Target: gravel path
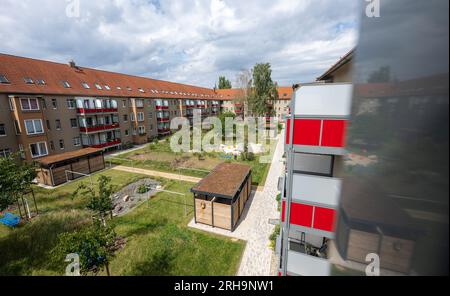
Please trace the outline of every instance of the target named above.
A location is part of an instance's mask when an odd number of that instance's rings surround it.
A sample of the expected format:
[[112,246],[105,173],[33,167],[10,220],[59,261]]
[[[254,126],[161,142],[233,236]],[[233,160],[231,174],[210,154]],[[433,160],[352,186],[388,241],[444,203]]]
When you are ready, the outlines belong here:
[[201,181],[201,178],[175,174],[162,172],[143,169],[124,166],[116,166],[111,169],[132,173],[134,173],[141,174],[154,177],[159,177],[169,179],[194,183],[197,183]]

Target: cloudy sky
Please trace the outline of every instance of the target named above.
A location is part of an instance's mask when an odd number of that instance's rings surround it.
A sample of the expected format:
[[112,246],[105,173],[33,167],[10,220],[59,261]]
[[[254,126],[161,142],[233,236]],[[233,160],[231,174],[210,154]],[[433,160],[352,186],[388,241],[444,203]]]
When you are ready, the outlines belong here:
[[0,52],[67,63],[72,58],[81,66],[96,68],[209,87],[213,87],[219,75],[225,75],[233,82],[240,69],[250,69],[255,63],[268,62],[272,65],[274,80],[283,85],[313,80],[356,44],[358,27],[358,8],[362,1],[334,0],[261,0],[257,1],[241,0],[166,0],[0,0]]

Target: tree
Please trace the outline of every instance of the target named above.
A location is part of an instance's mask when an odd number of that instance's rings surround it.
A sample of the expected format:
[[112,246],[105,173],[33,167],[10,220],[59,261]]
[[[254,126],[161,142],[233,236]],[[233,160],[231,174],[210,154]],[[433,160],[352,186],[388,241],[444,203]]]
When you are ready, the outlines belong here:
[[7,209],[11,205],[18,200],[18,198],[29,192],[31,189],[32,181],[37,177],[35,166],[32,164],[28,164],[20,159],[17,154],[12,154],[5,157],[0,157],[0,211]]
[[227,80],[225,76],[220,76],[219,79],[219,89],[231,89],[232,87],[231,83],[228,79]]
[[88,197],[88,202],[86,208],[92,211],[97,214],[104,225],[106,225],[105,218],[109,212],[112,219],[113,202],[112,199],[112,195],[114,191],[114,186],[110,184],[112,178],[104,176],[100,176],[98,183],[98,188],[97,192],[93,187],[86,186],[83,182],[73,194],[74,197],[79,196],[79,195]]
[[247,70],[242,70],[237,74],[236,81],[236,85],[238,90],[234,100],[235,100],[235,103],[239,103],[243,106],[247,105],[248,107],[248,102],[249,98],[252,88],[252,75],[251,71]]
[[52,251],[52,256],[56,262],[60,262],[64,260],[68,254],[78,254],[80,261],[80,273],[86,275],[91,272],[95,274],[104,269],[106,269],[107,275],[110,276],[109,264],[114,255],[114,253],[117,249],[116,243],[117,241],[117,236],[112,228],[102,226],[99,222],[95,222],[93,225],[71,233],[63,233],[58,236],[58,241],[55,247]]
[[253,69],[252,74],[253,72],[253,87],[249,97],[248,103],[248,107],[251,113],[256,116],[261,116],[272,115],[273,109],[269,106],[269,102],[278,99],[278,95],[277,84],[273,82],[271,76],[272,72],[271,67],[269,63],[263,64],[256,64]]
[[219,118],[221,122],[222,128],[222,137],[225,137],[226,119],[226,118],[230,118],[235,119],[236,117],[236,115],[234,113],[230,112],[222,112],[224,113],[220,113]]

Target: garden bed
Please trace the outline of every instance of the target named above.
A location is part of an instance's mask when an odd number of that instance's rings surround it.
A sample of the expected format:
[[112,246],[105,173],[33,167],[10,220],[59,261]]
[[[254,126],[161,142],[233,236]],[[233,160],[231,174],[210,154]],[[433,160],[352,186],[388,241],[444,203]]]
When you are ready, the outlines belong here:
[[114,208],[113,212],[113,216],[122,216],[130,212],[144,202],[150,199],[158,193],[161,188],[162,190],[160,183],[154,180],[150,179],[142,179],[138,181],[128,185],[118,192],[113,195],[113,204]]

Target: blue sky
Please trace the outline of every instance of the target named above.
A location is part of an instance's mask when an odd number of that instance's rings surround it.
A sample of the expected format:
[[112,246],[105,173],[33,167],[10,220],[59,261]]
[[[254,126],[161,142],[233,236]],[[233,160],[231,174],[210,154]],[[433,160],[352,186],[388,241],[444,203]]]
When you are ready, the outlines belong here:
[[[0,52],[67,63],[72,58],[81,66],[91,67],[208,87],[213,87],[219,75],[225,75],[233,82],[241,69],[251,69],[255,63],[268,62],[272,65],[273,79],[281,85],[289,85],[299,82],[312,81],[355,45],[357,40],[359,6],[363,1],[333,0],[261,0],[257,1],[229,0],[193,1],[137,0],[0,0],[2,11],[0,18]],[[79,1],[79,15],[70,10]]]

